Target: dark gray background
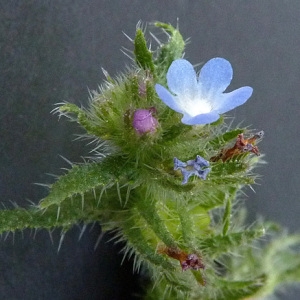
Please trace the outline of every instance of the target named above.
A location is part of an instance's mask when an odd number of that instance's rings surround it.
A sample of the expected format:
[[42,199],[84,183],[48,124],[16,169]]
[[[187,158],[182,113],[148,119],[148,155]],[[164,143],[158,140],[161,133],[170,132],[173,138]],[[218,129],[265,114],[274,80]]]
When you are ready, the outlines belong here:
[[[265,132],[265,137],[260,147],[268,163],[258,170],[262,177],[255,189],[256,193],[246,189],[246,202],[251,211],[250,220],[258,215],[280,222],[292,232],[299,231],[300,222],[299,147],[300,43],[300,1],[268,0],[235,1],[169,0],[144,1],[138,0],[106,1],[102,0],[60,1],[2,1],[0,3],[0,163],[0,199],[6,206],[11,207],[10,200],[22,206],[27,205],[27,199],[36,202],[46,194],[45,190],[32,184],[36,182],[53,182],[46,173],[60,174],[66,164],[58,155],[62,155],[73,161],[80,161],[80,155],[87,155],[89,148],[78,142],[71,142],[78,130],[75,125],[50,114],[55,103],[63,101],[86,104],[88,96],[88,88],[95,90],[103,78],[101,67],[105,68],[112,76],[123,70],[130,61],[119,51],[122,46],[132,48],[122,31],[133,37],[138,20],[145,22],[158,20],[176,25],[179,17],[179,26],[184,37],[192,37],[185,56],[194,64],[219,56],[228,59],[232,64],[235,76],[230,89],[246,85],[254,87],[253,96],[247,103],[233,112],[236,121]],[[74,300],[87,299],[130,299],[129,293],[140,293],[130,265],[127,261],[119,268],[121,257],[117,255],[119,248],[103,241],[94,252],[93,247],[101,231],[96,225],[78,241],[79,229],[75,228],[68,234],[58,255],[59,231],[53,233],[54,245],[52,245],[48,233],[41,230],[33,240],[31,232],[17,233],[13,239],[12,235],[0,242],[0,299],[50,299]],[[295,289],[287,288],[287,294],[278,293],[278,299],[298,299]]]

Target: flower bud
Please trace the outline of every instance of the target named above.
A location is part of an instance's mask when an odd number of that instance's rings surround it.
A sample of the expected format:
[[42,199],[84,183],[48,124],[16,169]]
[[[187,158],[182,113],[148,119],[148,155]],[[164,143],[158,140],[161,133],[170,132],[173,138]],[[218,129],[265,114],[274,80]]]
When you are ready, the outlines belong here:
[[153,115],[156,111],[154,107],[147,109],[137,109],[134,113],[133,120],[132,124],[137,133],[141,135],[150,132],[155,132],[158,125],[158,121],[153,116]]

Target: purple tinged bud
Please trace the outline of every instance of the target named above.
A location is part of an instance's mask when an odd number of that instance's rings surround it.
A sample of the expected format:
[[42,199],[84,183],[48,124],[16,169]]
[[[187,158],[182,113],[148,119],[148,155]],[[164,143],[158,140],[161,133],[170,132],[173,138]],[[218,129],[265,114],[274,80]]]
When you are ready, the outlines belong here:
[[147,83],[153,81],[153,77],[150,72],[145,71],[147,72],[146,73],[144,77],[140,80],[138,86],[138,90],[139,96],[144,97],[142,98],[147,97]]
[[151,133],[156,131],[158,125],[158,121],[153,116],[153,115],[156,111],[154,107],[147,109],[137,109],[134,113],[132,125],[138,134],[142,135],[146,133],[151,132]]
[[181,261],[181,266],[183,271],[190,269],[194,270],[205,269],[205,266],[202,261],[200,257],[199,257],[195,254],[188,254],[185,260]]
[[146,88],[146,84],[145,82],[141,82],[140,84],[139,82],[138,91],[139,95],[142,97],[146,97],[147,90]]

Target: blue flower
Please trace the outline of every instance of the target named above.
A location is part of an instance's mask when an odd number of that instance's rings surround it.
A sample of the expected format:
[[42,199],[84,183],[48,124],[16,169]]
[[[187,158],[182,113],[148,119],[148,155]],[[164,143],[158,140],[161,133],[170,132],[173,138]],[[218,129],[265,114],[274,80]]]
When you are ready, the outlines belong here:
[[187,183],[190,176],[195,175],[204,180],[205,180],[207,176],[211,169],[206,167],[209,167],[209,162],[205,160],[205,159],[198,155],[197,155],[195,160],[189,160],[185,163],[181,161],[175,157],[174,160],[174,170],[176,170],[180,169],[183,176],[183,179],[182,184],[186,184]]
[[156,92],[161,100],[168,106],[175,111],[183,114],[182,123],[189,125],[208,124],[213,122],[219,119],[220,115],[235,108],[236,107],[245,103],[251,95],[253,91],[252,87],[245,86],[228,93],[223,93],[232,80],[233,72],[231,65],[228,61],[222,58],[213,58],[206,63],[202,68],[198,77],[193,67],[187,60],[179,59],[173,61],[167,73],[167,82],[170,93],[166,88],[159,84],[155,85]]

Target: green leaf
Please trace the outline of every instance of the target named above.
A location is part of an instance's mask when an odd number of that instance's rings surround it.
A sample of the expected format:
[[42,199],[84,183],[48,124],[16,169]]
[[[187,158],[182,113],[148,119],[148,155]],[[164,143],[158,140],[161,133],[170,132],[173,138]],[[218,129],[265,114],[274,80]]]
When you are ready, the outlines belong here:
[[40,202],[39,207],[43,209],[48,207],[52,205],[61,205],[62,202],[67,199],[77,195],[82,195],[87,192],[100,187],[104,189],[110,187],[117,182],[117,178],[113,174],[112,170],[108,169],[106,164],[101,162],[102,163],[89,163],[78,165],[73,165],[67,174],[60,176],[58,180],[53,184],[52,183],[49,195]]
[[280,265],[276,272],[281,271],[278,275],[277,285],[284,282],[287,283],[300,282],[300,253],[295,254],[290,252],[282,253],[278,256],[276,261],[278,266],[279,263]]
[[14,208],[16,209],[6,210],[0,210],[0,233],[12,231],[11,232],[17,231],[15,230],[22,230],[29,227],[32,228],[39,228],[40,226],[40,222],[38,222],[36,217],[40,217],[39,218],[43,217],[40,212],[36,209],[33,209],[27,210],[23,208]]
[[153,72],[154,74],[154,65],[152,59],[152,54],[150,50],[148,49],[146,41],[144,35],[143,31],[141,29],[137,29],[137,30],[134,42],[134,52],[137,64],[143,68],[145,70],[150,70],[152,74]]
[[[184,124],[180,122],[179,122],[175,125],[173,125],[169,128],[163,134],[163,143],[168,143],[176,138],[181,135],[183,135],[189,132],[192,128],[191,126],[187,126]],[[173,118],[174,120],[174,117]]]
[[[267,273],[270,276],[269,285],[267,288],[269,292],[273,291],[276,286],[283,283],[287,283],[300,282],[300,235],[295,234],[290,236],[286,235],[280,235],[274,240],[266,247],[266,254],[263,263]],[[276,264],[273,264],[275,260]]]
[[126,255],[126,253],[130,253],[130,248],[134,249],[134,252],[137,257],[137,261],[147,262],[154,267],[154,266],[163,268],[166,270],[173,270],[174,268],[172,264],[162,255],[157,253],[155,246],[151,245],[147,238],[141,229],[137,227],[137,223],[134,217],[127,217],[122,226],[122,231],[127,241],[128,241],[124,251]]
[[211,170],[210,176],[213,177],[219,178],[223,176],[232,175],[237,173],[241,173],[247,171],[248,167],[248,164],[240,160],[229,160],[225,162],[219,162],[213,165],[212,172]]
[[207,253],[210,257],[215,258],[224,253],[230,252],[239,247],[244,246],[249,246],[254,240],[259,238],[263,236],[265,232],[264,228],[259,228],[255,230],[246,230],[239,232],[228,233],[227,235],[220,235],[222,234],[212,236],[207,238],[203,238],[199,240],[199,243],[203,252]]
[[141,215],[146,221],[156,235],[169,247],[176,247],[177,243],[175,242],[174,238],[166,226],[165,221],[161,218],[157,212],[156,205],[157,204],[149,199],[145,199],[144,201],[139,201],[137,204],[139,212]]
[[207,190],[209,189],[205,190],[194,199],[199,202],[199,206],[200,204],[203,209],[210,210],[217,207],[223,206],[226,202],[229,196],[230,197],[235,197],[237,189],[236,187],[228,185],[227,187],[216,187],[212,190],[213,189]]
[[129,78],[128,83],[126,80],[124,85],[126,90],[126,91],[129,96],[128,98],[130,99],[131,98],[132,103],[136,104],[138,105],[140,101],[139,92],[139,86],[138,77],[136,76],[131,76],[133,77]]
[[173,61],[177,59],[182,57],[185,47],[185,42],[182,37],[179,31],[169,24],[158,22],[154,22],[155,26],[163,29],[170,34],[168,42],[159,47],[158,51],[158,55],[154,62],[156,69],[156,74],[158,78],[161,78],[161,83],[164,84],[165,82],[165,75],[169,67]]
[[223,222],[223,228],[222,232],[223,236],[227,235],[228,231],[229,231],[231,219],[232,203],[232,197],[228,197],[225,208],[223,218],[222,224]]
[[[115,229],[116,224],[121,220],[120,213],[120,202],[119,202],[117,189],[110,189],[105,192],[105,196],[100,193],[89,192],[84,195],[77,195],[72,198],[68,198],[59,204],[59,206],[55,205],[48,206],[47,209],[43,209],[37,206],[26,209],[18,207],[14,209],[6,210],[0,210],[0,233],[21,230],[28,228],[37,229],[41,228],[46,229],[51,229],[59,227],[68,229],[74,225],[83,222],[86,224],[93,222],[106,223],[102,230],[110,230]],[[126,189],[123,190],[122,195],[126,194]],[[103,201],[104,197],[107,201]]]
[[[83,210],[80,202],[78,202],[70,206],[69,202],[67,206],[63,205],[59,208],[57,207],[53,207],[49,208],[45,211],[40,210],[36,207],[28,209],[21,208],[17,208],[9,210],[0,210],[0,233],[9,232],[13,232],[19,230],[24,230],[25,228],[38,229],[51,229],[55,228],[60,227],[68,229],[75,224],[77,224],[82,221],[86,223],[94,222],[99,220],[99,214],[96,213],[93,207],[86,205]],[[60,216],[58,219],[58,213]]]
[[[70,103],[66,103],[59,107],[59,111],[63,114],[66,114],[72,121],[76,121],[77,122],[89,133],[95,135],[99,135],[99,129],[93,123],[90,119],[85,111],[77,106],[77,105]],[[70,114],[69,116],[70,113],[75,115],[77,119],[74,119]]]
[[232,280],[218,279],[214,282],[220,293],[217,299],[228,300],[228,299],[233,300],[237,300],[244,299],[251,296],[255,294],[262,288],[266,281],[266,277],[265,275],[261,275],[251,280],[231,281]]
[[240,128],[225,132],[224,134],[220,135],[209,141],[209,142],[208,146],[215,150],[219,150],[227,145],[227,143],[237,138],[238,134],[240,134],[244,132],[244,129],[238,129]]

